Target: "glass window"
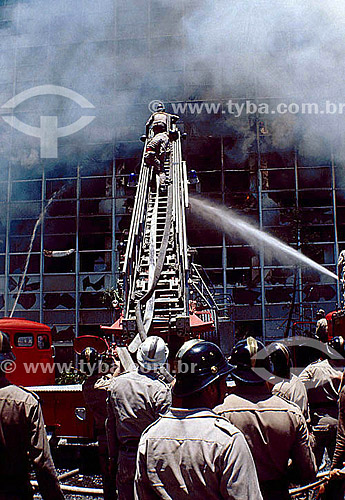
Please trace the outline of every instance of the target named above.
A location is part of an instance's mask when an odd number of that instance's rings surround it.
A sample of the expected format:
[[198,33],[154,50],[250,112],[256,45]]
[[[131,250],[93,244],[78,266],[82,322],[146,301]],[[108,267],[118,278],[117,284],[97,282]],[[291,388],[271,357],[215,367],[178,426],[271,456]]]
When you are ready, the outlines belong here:
[[41,181],[27,181],[23,182],[12,182],[12,192],[11,196],[12,200],[40,200],[42,195],[42,187]]
[[69,179],[57,180],[53,180],[47,180],[46,185],[46,200],[50,199],[57,191],[58,195],[56,195],[57,200],[76,198],[76,179]]
[[33,347],[34,343],[34,338],[32,334],[30,334],[16,333],[14,339],[14,345],[17,347]]
[[102,197],[111,196],[111,178],[83,178],[81,186],[81,198],[97,198]]
[[42,350],[44,349],[48,349],[50,348],[50,344],[49,337],[47,334],[42,334],[37,336],[37,343],[38,349]]
[[[26,254],[10,254],[10,274],[21,274],[23,273],[28,255]],[[28,267],[28,274],[35,274],[39,273],[40,269],[40,255],[35,254],[31,254]]]

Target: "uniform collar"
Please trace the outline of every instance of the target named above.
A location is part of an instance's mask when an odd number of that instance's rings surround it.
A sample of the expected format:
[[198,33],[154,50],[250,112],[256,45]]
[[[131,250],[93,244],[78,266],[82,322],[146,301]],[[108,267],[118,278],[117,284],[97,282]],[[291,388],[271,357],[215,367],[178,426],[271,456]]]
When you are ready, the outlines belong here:
[[231,392],[233,393],[240,396],[246,394],[267,394],[267,395],[271,394],[271,390],[268,388],[266,384],[258,385],[252,385],[248,384],[246,385],[242,384],[244,385],[237,385],[233,391]]
[[180,418],[187,418],[206,417],[211,416],[216,414],[211,410],[207,408],[197,408],[191,409],[177,408],[171,407],[169,411],[166,415],[167,417]]

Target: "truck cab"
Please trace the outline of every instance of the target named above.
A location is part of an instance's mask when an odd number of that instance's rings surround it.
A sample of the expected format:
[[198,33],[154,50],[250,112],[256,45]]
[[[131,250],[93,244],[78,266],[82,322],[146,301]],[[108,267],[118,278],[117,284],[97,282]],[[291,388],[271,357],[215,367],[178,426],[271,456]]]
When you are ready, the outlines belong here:
[[55,383],[54,348],[53,349],[51,330],[47,325],[19,318],[2,318],[0,321],[0,331],[9,334],[12,350],[16,358],[15,364],[7,372],[7,377],[13,384],[24,386],[50,385]]

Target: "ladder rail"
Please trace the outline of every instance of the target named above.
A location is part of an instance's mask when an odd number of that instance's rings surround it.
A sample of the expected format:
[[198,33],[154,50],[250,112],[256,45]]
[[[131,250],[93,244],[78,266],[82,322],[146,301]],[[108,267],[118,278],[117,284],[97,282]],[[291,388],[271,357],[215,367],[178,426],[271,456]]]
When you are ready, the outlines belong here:
[[[134,204],[129,232],[124,261],[122,269],[123,283],[124,303],[126,308],[125,315],[128,315],[129,300],[134,284],[134,277],[136,273],[136,265],[138,262],[139,253],[138,244],[140,236],[140,227],[142,226],[145,216],[148,200],[148,187],[150,175],[150,168],[144,164],[144,154],[142,158],[138,184]],[[147,142],[146,140],[144,151],[145,151]]]

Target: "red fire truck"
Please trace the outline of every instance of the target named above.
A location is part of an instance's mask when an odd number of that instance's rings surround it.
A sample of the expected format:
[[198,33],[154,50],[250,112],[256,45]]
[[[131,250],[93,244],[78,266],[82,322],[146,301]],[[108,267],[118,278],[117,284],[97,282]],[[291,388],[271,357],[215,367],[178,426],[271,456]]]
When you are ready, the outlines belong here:
[[328,327],[328,338],[329,340],[336,336],[341,336],[345,338],[345,309],[341,309],[329,312],[326,316]]
[[7,378],[13,383],[26,387],[40,397],[45,422],[48,430],[54,433],[57,438],[93,439],[93,420],[85,405],[81,384],[65,385],[55,385],[55,374],[54,351],[52,340],[51,330],[47,325],[19,318],[2,318],[0,322],[0,330],[9,335],[12,348],[16,358],[15,363],[7,367]]

